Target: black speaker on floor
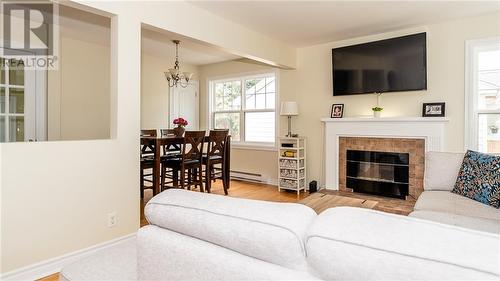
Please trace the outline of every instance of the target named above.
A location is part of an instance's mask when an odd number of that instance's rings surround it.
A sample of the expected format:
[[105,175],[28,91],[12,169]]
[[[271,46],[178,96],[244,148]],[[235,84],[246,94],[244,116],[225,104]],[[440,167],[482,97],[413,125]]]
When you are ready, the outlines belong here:
[[310,182],[309,185],[309,193],[312,193],[317,192],[317,181],[314,180]]

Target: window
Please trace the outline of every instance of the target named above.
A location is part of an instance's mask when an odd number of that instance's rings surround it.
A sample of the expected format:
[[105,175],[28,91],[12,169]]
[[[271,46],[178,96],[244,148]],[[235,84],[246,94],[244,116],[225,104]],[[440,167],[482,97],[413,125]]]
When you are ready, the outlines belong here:
[[467,93],[467,112],[466,128],[466,145],[468,149],[472,149],[488,153],[500,153],[500,38],[495,38],[491,39],[476,40],[467,42],[467,55],[466,77],[468,85],[466,89]]
[[277,96],[276,77],[275,73],[265,74],[210,81],[210,128],[217,129],[229,129],[233,141],[241,144],[274,146],[276,133],[276,111],[275,109]]
[[0,58],[0,142],[20,142],[25,141],[26,128],[25,123],[28,112],[25,111],[25,105],[27,105],[25,90],[25,76],[24,65],[21,60]]

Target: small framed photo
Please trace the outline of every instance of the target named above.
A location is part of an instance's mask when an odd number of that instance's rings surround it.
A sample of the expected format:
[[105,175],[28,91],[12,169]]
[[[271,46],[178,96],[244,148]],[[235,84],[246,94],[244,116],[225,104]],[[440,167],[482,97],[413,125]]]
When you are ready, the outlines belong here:
[[333,104],[332,107],[331,114],[331,118],[342,118],[343,116],[344,104]]
[[445,105],[444,101],[439,103],[423,103],[423,107],[422,114],[423,117],[444,117],[445,115]]

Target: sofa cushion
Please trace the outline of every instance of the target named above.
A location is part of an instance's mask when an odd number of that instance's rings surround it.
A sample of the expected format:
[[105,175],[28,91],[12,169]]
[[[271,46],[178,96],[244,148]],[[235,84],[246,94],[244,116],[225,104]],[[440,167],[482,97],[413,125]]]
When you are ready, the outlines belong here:
[[496,208],[500,208],[500,156],[496,156],[469,150],[465,155],[456,183],[452,192],[491,206]]
[[435,190],[440,190],[451,191],[456,183],[457,177],[459,171],[464,157],[464,153],[433,152],[427,152],[425,160],[425,171],[424,190],[428,191]]
[[203,240],[255,258],[294,269],[305,269],[306,265],[303,239],[308,227],[316,217],[316,213],[310,208],[300,204],[286,203],[279,203],[233,198],[225,196],[175,189],[170,189],[152,198],[145,207],[145,215],[150,224],[154,225]]
[[462,196],[446,191],[424,191],[419,197],[414,207],[414,211],[420,210],[440,212],[487,219],[500,220],[500,210]]
[[500,220],[487,219],[483,218],[472,217],[454,214],[441,212],[429,211],[425,211],[415,211],[409,214],[409,216],[417,218],[425,219],[433,221],[457,226],[482,231],[500,234]]
[[117,244],[101,250],[79,261],[64,267],[60,273],[60,281],[128,281],[137,280],[137,259],[136,240],[135,237],[126,241],[115,243]]
[[322,279],[327,280],[497,280],[500,276],[498,247],[500,246],[500,235],[466,229],[419,219],[359,208],[339,207],[329,209],[320,214],[308,232],[306,240],[307,259],[315,274]]

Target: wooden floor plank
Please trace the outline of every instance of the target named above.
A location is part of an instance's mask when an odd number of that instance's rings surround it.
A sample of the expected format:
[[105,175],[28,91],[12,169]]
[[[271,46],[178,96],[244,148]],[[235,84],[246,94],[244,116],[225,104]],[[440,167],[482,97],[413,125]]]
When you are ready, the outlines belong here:
[[298,202],[310,207],[315,210],[318,214],[329,208],[345,206],[353,207],[366,208],[372,209],[379,203],[376,201],[345,196],[333,195],[323,193],[320,191],[309,196]]

